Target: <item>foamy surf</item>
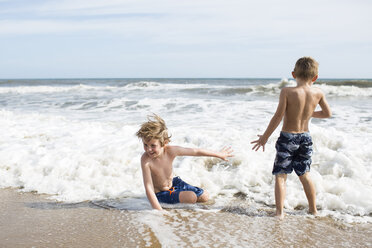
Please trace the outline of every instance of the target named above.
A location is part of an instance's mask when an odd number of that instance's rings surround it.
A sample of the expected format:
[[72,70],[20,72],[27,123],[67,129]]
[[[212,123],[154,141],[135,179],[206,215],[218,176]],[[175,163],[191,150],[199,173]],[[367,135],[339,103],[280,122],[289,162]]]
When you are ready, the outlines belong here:
[[[191,184],[200,186],[209,191],[212,201],[205,211],[219,211],[237,209],[242,213],[259,215],[274,207],[272,165],[275,154],[275,142],[280,130],[275,132],[267,144],[265,153],[251,151],[251,141],[263,131],[275,109],[280,88],[290,86],[293,82],[267,80],[266,85],[255,81],[233,83],[221,80],[214,84],[202,79],[191,82],[178,81],[165,83],[156,81],[120,82],[95,83],[83,82],[86,86],[76,85],[42,85],[0,86],[0,94],[2,98],[0,114],[0,128],[7,131],[0,136],[0,188],[12,187],[27,191],[50,195],[54,199],[64,202],[94,202],[117,209],[131,209],[142,211],[151,209],[145,198],[139,161],[143,150],[141,142],[134,135],[142,122],[153,112],[160,114],[166,121],[172,136],[172,144],[193,147],[203,147],[216,150],[228,145],[233,147],[236,156],[226,163],[216,159],[187,157],[177,158],[174,164],[174,173]],[[310,130],[313,137],[315,150],[311,174],[317,190],[317,205],[321,216],[327,216],[347,222],[371,222],[372,191],[371,174],[372,154],[368,146],[372,138],[371,119],[368,119],[372,106],[369,96],[362,98],[357,94],[346,97],[354,97],[351,106],[348,98],[343,98],[342,87],[335,98],[332,94],[328,97],[335,117],[328,120],[313,120]],[[306,215],[307,201],[297,176],[289,175],[287,183],[286,211]],[[235,204],[241,200],[247,204],[243,206]],[[202,207],[191,210],[199,211]],[[40,93],[45,94],[41,100]]]

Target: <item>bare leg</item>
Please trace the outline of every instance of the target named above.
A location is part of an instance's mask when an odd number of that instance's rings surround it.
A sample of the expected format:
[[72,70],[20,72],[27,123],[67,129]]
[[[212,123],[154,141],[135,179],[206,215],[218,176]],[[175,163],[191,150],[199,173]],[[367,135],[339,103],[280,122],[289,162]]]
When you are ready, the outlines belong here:
[[286,193],[286,181],[287,175],[285,174],[278,174],[279,175],[276,175],[275,188],[275,192],[276,212],[276,216],[282,219],[284,218],[284,214],[283,210],[285,197]]
[[181,193],[180,191],[179,197],[180,203],[192,203],[192,204],[197,202],[197,198],[196,194],[192,191],[182,191]]
[[308,200],[309,208],[309,213],[315,215],[317,214],[316,203],[316,194],[315,187],[312,181],[308,172],[305,173],[305,174],[299,177],[300,180],[303,186],[306,196]]
[[208,192],[204,190],[203,194],[201,195],[197,198],[197,202],[207,202],[209,199],[209,194]]

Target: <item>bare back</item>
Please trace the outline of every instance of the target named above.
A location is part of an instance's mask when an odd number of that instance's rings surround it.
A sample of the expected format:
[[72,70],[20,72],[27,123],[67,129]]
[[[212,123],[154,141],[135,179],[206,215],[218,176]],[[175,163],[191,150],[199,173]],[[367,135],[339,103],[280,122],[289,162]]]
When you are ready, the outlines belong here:
[[294,133],[302,133],[308,131],[308,124],[311,117],[316,107],[322,99],[323,95],[320,89],[306,85],[302,85],[304,86],[290,87],[283,89],[285,94],[286,100],[286,109],[284,115],[282,131]]

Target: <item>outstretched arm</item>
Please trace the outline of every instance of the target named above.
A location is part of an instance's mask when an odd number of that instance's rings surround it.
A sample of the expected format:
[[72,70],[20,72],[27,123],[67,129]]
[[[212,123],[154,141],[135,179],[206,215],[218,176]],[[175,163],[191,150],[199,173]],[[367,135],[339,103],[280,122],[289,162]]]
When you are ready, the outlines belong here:
[[176,156],[201,156],[216,157],[226,161],[228,157],[233,157],[232,152],[234,151],[229,147],[224,147],[221,151],[217,152],[199,148],[188,148],[177,146],[172,146],[171,149],[172,149],[172,153]]
[[313,112],[312,117],[317,118],[328,118],[332,116],[331,110],[325,97],[323,93],[322,92],[322,96],[319,102],[320,108],[321,106],[321,111],[317,111]]
[[263,135],[258,135],[259,139],[256,140],[251,142],[251,144],[255,144],[252,149],[256,151],[262,146],[264,152],[265,148],[265,144],[266,144],[268,139],[280,123],[283,118],[287,105],[286,95],[286,91],[285,88],[281,90],[280,96],[279,103],[276,111]]
[[153,183],[152,181],[151,172],[149,167],[145,162],[141,161],[141,166],[142,170],[143,178],[144,185],[147,197],[153,209],[162,210],[162,208],[155,194],[154,189]]

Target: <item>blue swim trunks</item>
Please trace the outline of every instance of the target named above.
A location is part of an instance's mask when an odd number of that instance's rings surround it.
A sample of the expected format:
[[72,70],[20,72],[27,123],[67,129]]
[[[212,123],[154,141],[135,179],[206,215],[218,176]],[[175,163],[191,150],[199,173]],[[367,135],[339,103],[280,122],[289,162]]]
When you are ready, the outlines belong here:
[[311,158],[313,151],[312,144],[312,139],[309,132],[301,133],[290,133],[282,131],[276,143],[276,148],[277,152],[272,173],[273,175],[282,174],[290,174],[294,169],[298,176],[301,176],[310,170],[310,166],[312,161]]
[[185,191],[193,191],[196,195],[198,197],[203,194],[204,190],[200,188],[193,186],[190,185],[185,182],[178,177],[174,177],[172,183],[172,188],[169,190],[156,193],[156,196],[159,202],[171,204],[175,204],[180,202],[179,200],[179,196],[180,192]]

